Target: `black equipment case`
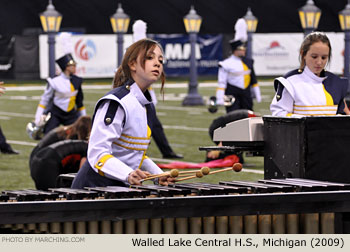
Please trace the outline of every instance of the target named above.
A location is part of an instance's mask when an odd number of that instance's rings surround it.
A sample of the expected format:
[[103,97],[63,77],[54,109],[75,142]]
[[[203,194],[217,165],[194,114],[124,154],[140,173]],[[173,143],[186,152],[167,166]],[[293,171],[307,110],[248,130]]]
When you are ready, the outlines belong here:
[[281,178],[303,178],[327,181],[350,183],[350,163],[348,159],[350,156],[350,117],[344,116],[310,117],[294,118],[263,116],[264,126],[264,152],[265,156],[264,161],[264,175],[265,179]]

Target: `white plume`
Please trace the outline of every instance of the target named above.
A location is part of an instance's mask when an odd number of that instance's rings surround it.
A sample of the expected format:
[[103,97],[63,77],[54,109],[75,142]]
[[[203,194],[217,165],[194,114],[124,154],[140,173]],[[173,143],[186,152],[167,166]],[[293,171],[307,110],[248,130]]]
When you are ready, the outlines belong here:
[[235,34],[234,41],[241,40],[243,42],[247,41],[248,36],[247,31],[247,25],[244,19],[243,18],[239,18],[236,23],[234,29],[235,27]]
[[147,25],[144,21],[140,20],[136,20],[138,21],[135,21],[132,28],[133,28],[133,42],[137,42],[139,40],[143,39],[147,37],[146,35]]
[[68,32],[63,32],[59,34],[58,39],[58,43],[59,43],[62,55],[68,54],[69,53],[73,53],[73,49],[72,34]]

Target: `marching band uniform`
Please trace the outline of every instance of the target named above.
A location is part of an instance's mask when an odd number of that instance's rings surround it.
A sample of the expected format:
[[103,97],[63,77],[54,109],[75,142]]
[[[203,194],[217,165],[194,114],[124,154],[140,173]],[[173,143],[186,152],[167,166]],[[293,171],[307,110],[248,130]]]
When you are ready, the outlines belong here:
[[245,57],[247,34],[247,25],[244,19],[240,17],[235,24],[235,38],[229,42],[232,50],[232,55],[223,61],[219,62],[218,79],[218,87],[216,93],[217,105],[225,105],[224,101],[225,95],[234,97],[234,103],[230,106],[226,106],[227,113],[234,110],[243,109],[253,110],[253,103],[251,91],[252,90],[257,102],[261,102],[261,95],[253,67],[254,60]]
[[124,186],[128,184],[128,174],[134,170],[139,169],[150,172],[152,174],[159,174],[163,172],[153,161],[146,156],[146,152],[151,139],[151,127],[149,117],[154,111],[154,106],[147,90],[144,94],[136,83],[132,79],[123,85],[114,89],[98,101],[95,110],[91,135],[89,141],[88,156],[87,161],[79,171],[72,184],[72,188],[82,188],[86,186],[102,186],[117,185]]
[[289,116],[293,117],[308,116],[324,116],[335,115],[343,112],[345,104],[343,100],[347,92],[347,79],[342,79],[330,72],[322,71],[320,77],[311,72],[311,71],[306,65],[304,70],[294,70],[282,77],[275,79],[274,84],[276,94],[271,104],[270,109],[273,116]]
[[223,61],[219,62],[218,81],[218,87],[216,95],[217,99],[217,105],[224,105],[224,95],[231,95],[236,99],[232,106],[226,107],[227,112],[229,112],[238,109],[245,109],[252,110],[253,106],[253,103],[251,95],[251,86],[253,89],[258,102],[262,101],[261,100],[260,90],[258,85],[253,67],[253,60],[244,57],[242,58],[232,55]]
[[[83,96],[82,85],[83,79],[73,74],[68,77],[63,71],[59,76],[47,79],[47,85],[36,112],[35,119],[35,124],[38,125],[41,123],[41,118],[44,113],[51,112],[51,118],[47,123],[44,130],[45,134],[61,124],[66,125],[72,124],[74,122],[81,116],[87,115],[83,102]],[[72,54],[67,54],[56,61],[62,70],[64,71],[69,64],[76,64],[71,55]]]

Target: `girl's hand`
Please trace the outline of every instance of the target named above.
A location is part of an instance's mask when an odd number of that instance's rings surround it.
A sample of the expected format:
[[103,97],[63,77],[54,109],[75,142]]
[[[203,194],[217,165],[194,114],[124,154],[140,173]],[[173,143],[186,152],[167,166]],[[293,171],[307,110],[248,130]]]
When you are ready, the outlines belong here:
[[175,182],[175,178],[170,176],[162,176],[164,177],[160,177],[159,180],[159,185],[166,186],[170,184],[174,184]]
[[150,173],[145,171],[141,171],[140,169],[136,169],[136,170],[129,173],[128,180],[129,184],[136,185],[141,185],[140,179],[145,179],[145,178],[150,175]]
[[212,150],[214,151],[210,151],[207,153],[207,157],[211,159],[217,159],[219,156],[220,155],[220,151]]

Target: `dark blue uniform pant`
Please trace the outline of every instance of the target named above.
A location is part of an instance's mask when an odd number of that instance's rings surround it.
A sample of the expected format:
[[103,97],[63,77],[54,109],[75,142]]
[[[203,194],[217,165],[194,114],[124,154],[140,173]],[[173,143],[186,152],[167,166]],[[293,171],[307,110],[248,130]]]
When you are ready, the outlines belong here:
[[123,182],[116,180],[110,179],[106,177],[100,175],[93,170],[90,165],[88,161],[86,161],[82,167],[81,167],[73,181],[71,188],[78,189],[82,189],[85,187],[97,187],[116,186],[126,186]]
[[0,129],[0,149],[6,149],[10,148],[9,144],[7,144],[6,139],[1,129],[1,126]]
[[234,96],[235,100],[235,101],[232,106],[226,107],[226,112],[228,113],[232,111],[240,109],[244,109],[253,110],[253,103],[251,95],[250,87],[243,89],[227,84],[227,87],[225,91],[225,95],[230,95]]
[[150,126],[152,133],[152,137],[156,143],[157,146],[163,156],[167,156],[174,152],[173,151],[169,144],[164,132],[162,125],[155,113],[149,118],[153,121],[152,122],[150,125]]
[[69,112],[62,111],[61,109],[54,105],[52,105],[52,108],[47,112],[51,112],[51,117],[47,123],[44,129],[44,133],[46,134],[55,128],[62,124],[65,125],[69,125],[73,123],[79,118],[80,114],[77,110],[73,110]]
[[156,111],[154,106],[153,103],[146,105],[147,109],[147,121],[150,128],[152,132],[152,138],[155,140],[156,144],[163,156],[168,156],[174,153],[171,147],[170,146],[168,141],[166,137],[161,123],[158,118],[156,114]]

